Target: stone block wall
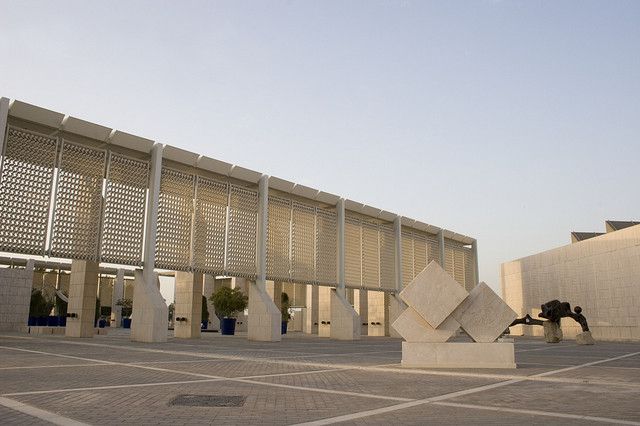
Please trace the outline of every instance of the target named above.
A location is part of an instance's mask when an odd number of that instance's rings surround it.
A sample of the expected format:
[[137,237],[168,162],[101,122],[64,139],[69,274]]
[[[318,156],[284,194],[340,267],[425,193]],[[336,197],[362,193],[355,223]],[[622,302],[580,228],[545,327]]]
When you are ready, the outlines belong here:
[[34,268],[33,261],[28,261],[26,268],[4,268],[0,269],[0,331],[22,331],[27,324],[30,302],[31,291],[33,282]]
[[[541,304],[554,299],[570,302],[572,308],[577,305],[582,307],[595,340],[630,341],[640,341],[640,246],[640,225],[631,227],[513,261],[502,264],[501,277],[503,298],[520,317],[527,313],[537,318]],[[562,327],[565,338],[574,338],[581,328],[571,319],[562,319]],[[511,327],[512,334],[543,335],[542,327],[528,326]]]

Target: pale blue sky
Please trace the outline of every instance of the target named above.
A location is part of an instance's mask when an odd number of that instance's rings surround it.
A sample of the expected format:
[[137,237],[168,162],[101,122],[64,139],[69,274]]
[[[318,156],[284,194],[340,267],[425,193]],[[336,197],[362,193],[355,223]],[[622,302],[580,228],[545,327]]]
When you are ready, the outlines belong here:
[[639,175],[640,145],[640,1],[439,1],[225,1],[119,1],[0,1],[0,95],[15,98],[337,194],[472,236],[479,239],[481,278],[498,290],[500,263],[568,243],[570,230],[603,231],[605,219],[640,219]]

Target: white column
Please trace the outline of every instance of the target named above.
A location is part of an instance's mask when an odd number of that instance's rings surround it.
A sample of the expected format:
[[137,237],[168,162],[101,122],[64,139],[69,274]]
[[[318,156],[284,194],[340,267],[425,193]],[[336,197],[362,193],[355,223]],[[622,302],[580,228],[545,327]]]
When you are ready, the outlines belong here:
[[[345,284],[345,201],[342,197],[336,205],[337,215],[337,255],[338,281],[336,290],[330,292],[330,311],[331,315],[330,326],[330,337],[334,339],[343,340],[355,340],[360,338],[361,332],[360,318],[346,298]],[[319,334],[322,334],[321,330],[322,325],[321,323]]]
[[117,271],[112,294],[112,299],[111,326],[116,328],[121,327],[122,312],[122,306],[116,305],[117,301],[124,298],[124,269],[118,269]]
[[152,154],[147,205],[147,211],[143,260],[143,275],[146,284],[150,286],[155,285],[155,278],[154,274],[155,262],[155,255],[157,228],[157,224],[159,197],[161,178],[163,149],[164,145],[157,143],[153,147],[151,153]]
[[474,259],[474,286],[478,285],[479,281],[479,268],[478,251],[478,247],[477,240],[474,239],[472,245],[472,251]]
[[385,321],[384,334],[393,337],[400,337],[399,333],[392,327],[393,323],[404,310],[406,306],[399,296],[403,286],[402,279],[402,235],[401,228],[402,224],[401,220],[401,216],[397,216],[394,220],[395,252],[395,286],[396,292],[388,295],[389,299],[388,309],[385,308]]
[[394,225],[395,259],[395,286],[396,292],[400,292],[402,289],[402,255],[403,257],[402,248],[401,218],[401,216],[397,216],[394,220]]
[[440,256],[440,265],[444,270],[445,266],[445,255],[444,234],[444,230],[442,229],[441,228],[437,235],[438,237]]
[[8,118],[9,106],[9,99],[2,97],[0,100],[0,130],[1,134],[0,135],[0,155],[2,155],[4,149],[5,137],[5,133]]
[[345,200],[341,197],[336,205],[337,215],[337,252],[338,284],[337,289],[338,293],[344,296],[345,284]]
[[143,342],[163,342],[167,341],[168,317],[168,308],[159,291],[159,281],[154,271],[158,207],[162,166],[163,144],[155,143],[151,152],[151,165],[147,206],[147,218],[146,223],[142,273],[136,273],[135,278],[133,304],[131,332],[131,340]]
[[281,313],[266,291],[266,249],[268,214],[268,176],[264,175],[259,179],[258,193],[257,247],[256,276],[256,281],[249,285],[249,299],[248,336],[249,340],[266,341],[281,341]]

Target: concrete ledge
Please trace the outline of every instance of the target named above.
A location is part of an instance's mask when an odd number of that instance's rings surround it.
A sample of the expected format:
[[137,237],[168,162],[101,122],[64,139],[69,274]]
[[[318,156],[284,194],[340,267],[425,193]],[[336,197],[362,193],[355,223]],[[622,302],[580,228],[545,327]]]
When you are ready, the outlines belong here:
[[436,343],[414,342],[402,342],[402,367],[413,368],[516,368],[514,343]]

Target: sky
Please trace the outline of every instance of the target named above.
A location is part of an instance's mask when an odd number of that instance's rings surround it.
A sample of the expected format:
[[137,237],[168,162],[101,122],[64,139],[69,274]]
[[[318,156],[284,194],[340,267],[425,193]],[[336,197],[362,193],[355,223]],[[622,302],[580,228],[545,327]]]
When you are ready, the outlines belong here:
[[640,220],[638,189],[640,150],[640,2],[636,1],[306,1],[125,1],[117,2],[0,0],[0,94],[335,194],[479,239],[480,279],[499,290],[501,263],[569,243],[571,231],[604,231],[604,220]]

